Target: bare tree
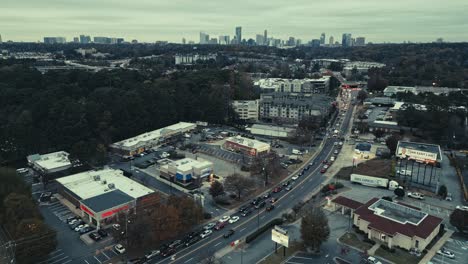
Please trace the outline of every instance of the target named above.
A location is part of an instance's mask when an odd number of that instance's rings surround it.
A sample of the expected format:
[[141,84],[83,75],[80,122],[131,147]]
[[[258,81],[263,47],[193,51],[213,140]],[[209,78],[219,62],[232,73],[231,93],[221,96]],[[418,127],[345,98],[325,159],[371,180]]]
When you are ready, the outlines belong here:
[[235,174],[230,175],[226,178],[224,182],[224,186],[227,191],[231,191],[236,193],[238,198],[239,199],[240,199],[242,194],[244,194],[248,192],[254,188],[254,181],[251,179],[235,173]]

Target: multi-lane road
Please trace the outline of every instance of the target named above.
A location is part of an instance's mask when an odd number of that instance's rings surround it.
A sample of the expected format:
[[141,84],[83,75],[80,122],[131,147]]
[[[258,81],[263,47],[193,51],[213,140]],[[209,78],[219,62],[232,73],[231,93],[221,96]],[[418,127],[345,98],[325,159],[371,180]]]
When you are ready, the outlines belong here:
[[[170,258],[162,259],[154,259],[149,263],[179,263],[188,264],[200,262],[200,258],[208,254],[216,252],[224,247],[229,246],[231,242],[243,238],[270,220],[281,216],[285,209],[290,208],[301,201],[323,183],[327,179],[320,171],[323,165],[321,161],[329,159],[337,148],[334,146],[334,142],[340,141],[340,138],[326,137],[323,142],[320,150],[310,162],[311,166],[304,174],[303,176],[298,178],[293,185],[290,191],[282,191],[272,195],[279,200],[275,204],[275,209],[268,212],[264,208],[253,212],[248,217],[243,217],[236,223],[228,225],[220,231],[213,231],[212,235],[193,245],[178,251],[175,256],[175,260]],[[352,106],[349,102],[349,97],[345,115],[341,120],[339,128],[341,135],[346,134],[348,129],[352,114]],[[227,239],[222,236],[228,229],[234,229],[235,233]],[[232,215],[241,216],[237,212]],[[309,165],[309,161],[303,165],[305,166]]]

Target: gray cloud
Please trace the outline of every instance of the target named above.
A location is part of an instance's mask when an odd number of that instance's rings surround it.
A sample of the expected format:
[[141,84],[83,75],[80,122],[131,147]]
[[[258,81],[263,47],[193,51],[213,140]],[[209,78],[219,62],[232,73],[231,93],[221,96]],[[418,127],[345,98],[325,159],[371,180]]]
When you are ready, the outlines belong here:
[[450,41],[468,41],[468,14],[468,0],[394,0],[390,1],[378,0],[294,0],[290,1],[278,0],[259,1],[241,0],[119,0],[1,0],[0,11],[0,33],[4,39],[31,41],[40,40],[44,36],[65,36],[69,39],[80,34],[119,36],[147,41],[163,40],[178,41],[183,37],[197,42],[199,32],[204,31],[214,36],[225,34],[233,35],[235,26],[242,25],[244,37],[253,37],[267,28],[271,36],[283,38],[294,36],[307,41],[313,38],[318,38],[322,31],[339,39],[343,32],[350,32],[354,35],[366,36],[369,41],[377,42],[410,40],[415,41],[431,41],[440,36]]

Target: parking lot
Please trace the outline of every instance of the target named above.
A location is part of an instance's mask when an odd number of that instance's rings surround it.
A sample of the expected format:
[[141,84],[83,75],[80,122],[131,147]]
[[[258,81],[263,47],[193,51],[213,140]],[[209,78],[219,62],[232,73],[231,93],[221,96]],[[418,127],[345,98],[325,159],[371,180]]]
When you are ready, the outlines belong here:
[[72,262],[72,259],[61,249],[59,248],[52,252],[51,252],[46,260],[41,262],[38,262],[38,264],[66,264]]
[[75,214],[71,212],[68,208],[59,202],[57,201],[53,202],[48,205],[49,210],[62,222],[65,223],[67,218],[75,216]]
[[114,258],[120,255],[120,254],[113,249],[113,247],[108,247],[104,249],[99,251],[99,253],[93,256],[88,256],[84,258],[82,263],[91,264],[98,264],[105,263]]
[[465,263],[468,258],[468,243],[467,241],[463,241],[456,239],[450,238],[444,245],[443,247],[454,254],[455,258],[452,259],[438,254],[435,255],[431,260],[432,263],[441,263],[439,264],[445,263],[449,264],[460,263]]

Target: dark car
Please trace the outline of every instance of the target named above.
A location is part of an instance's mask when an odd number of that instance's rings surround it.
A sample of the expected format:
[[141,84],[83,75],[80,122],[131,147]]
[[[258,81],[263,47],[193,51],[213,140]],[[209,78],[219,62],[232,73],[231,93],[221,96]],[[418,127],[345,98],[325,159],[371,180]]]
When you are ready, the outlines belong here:
[[93,232],[89,234],[89,237],[95,241],[98,241],[103,238],[98,234],[99,233]]
[[233,229],[231,229],[222,236],[225,238],[227,238],[233,235],[235,232]]
[[251,211],[253,210],[245,210],[241,215],[245,217],[253,212]]
[[238,211],[238,212],[242,213],[243,212],[247,209],[248,209],[248,206],[244,206],[246,205],[242,206],[241,206]]
[[161,256],[163,257],[167,257],[176,253],[176,249],[172,248],[167,248],[165,251],[161,252]]
[[81,234],[85,234],[94,230],[94,228],[89,226],[87,227],[86,227],[80,230],[79,233]]
[[180,240],[176,240],[174,241],[170,244],[169,245],[168,247],[171,248],[176,248],[182,244],[182,241]]
[[76,219],[80,219],[79,218],[78,216],[73,216],[68,218],[67,218],[66,222],[69,223],[74,220]]
[[187,247],[194,244],[200,240],[201,238],[199,234],[186,241],[186,243],[184,245]]
[[273,193],[277,193],[281,191],[283,189],[279,186],[278,185],[275,189],[274,187]]
[[96,232],[102,237],[107,237],[108,235],[107,231],[103,230],[105,229],[101,229]]
[[267,192],[264,196],[263,194],[263,199],[266,199],[271,197],[271,193],[269,192]]
[[215,230],[219,230],[224,228],[226,226],[226,222],[218,222],[214,228]]
[[259,209],[265,207],[266,203],[267,202],[263,201],[259,203],[254,207],[257,209]]
[[266,209],[266,211],[270,211],[274,209],[276,207],[273,205],[269,205]]

